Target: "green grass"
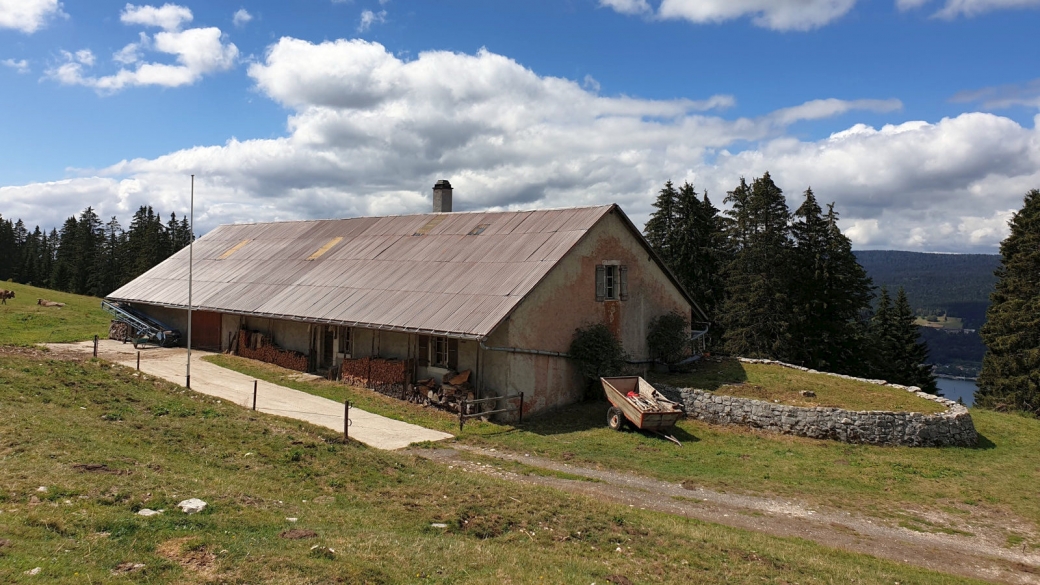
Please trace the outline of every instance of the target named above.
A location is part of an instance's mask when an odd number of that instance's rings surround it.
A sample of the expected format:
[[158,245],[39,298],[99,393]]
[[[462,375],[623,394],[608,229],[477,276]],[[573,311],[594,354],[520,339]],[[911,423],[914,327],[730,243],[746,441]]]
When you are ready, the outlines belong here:
[[733,427],[716,426],[689,420],[678,423],[675,435],[683,444],[681,448],[652,435],[629,431],[620,433],[606,428],[607,402],[591,402],[568,407],[553,415],[525,422],[522,430],[486,438],[470,437],[465,442],[546,457],[576,465],[599,466],[717,490],[787,497],[890,519],[908,507],[936,511],[959,510],[974,521],[986,522],[983,517],[1010,515],[1040,525],[1039,468],[1035,454],[1040,451],[1040,420],[982,410],[972,410],[973,420],[982,437],[980,448],[920,448],[855,445],[759,432]]
[[[943,412],[945,408],[937,403],[922,399],[904,390],[830,376],[810,373],[774,365],[748,364],[728,360],[699,362],[691,373],[652,374],[650,379],[680,388],[697,388],[721,394],[807,407],[832,407],[858,411],[885,410],[931,413]],[[806,390],[814,392],[816,397],[805,397],[800,393]]]
[[[71,294],[9,282],[0,282],[0,288],[16,291],[16,298],[7,300],[7,305],[0,305],[0,345],[30,345],[51,342],[55,343],[91,340],[95,334],[106,339],[111,319],[109,315],[101,310],[99,298]],[[65,303],[65,307],[44,307],[36,304],[39,298]]]
[[[605,583],[607,575],[623,575],[635,583],[956,583],[968,581],[873,558],[834,550],[799,539],[784,539],[591,500],[448,469],[421,457],[372,450],[311,425],[258,413],[99,361],[65,362],[9,353],[0,357],[0,536],[0,583],[141,582],[153,583]],[[197,496],[210,504],[202,513],[188,516],[175,509],[177,501]],[[290,541],[279,535],[290,528],[315,531],[316,537]],[[145,566],[123,577],[112,573],[134,562]],[[166,511],[150,519],[135,514],[144,507]],[[42,570],[33,577],[23,574],[36,566]]]
[[[529,453],[572,464],[631,472],[668,481],[685,482],[711,489],[796,498],[807,502],[898,521],[906,507],[930,510],[975,523],[989,523],[989,518],[1009,514],[1040,525],[1040,465],[1035,458],[1040,449],[1040,420],[974,408],[971,415],[981,436],[980,448],[942,448],[877,447],[787,436],[685,420],[678,424],[675,434],[684,446],[680,448],[655,436],[632,431],[619,433],[606,428],[607,402],[587,402],[567,407],[551,414],[526,420],[520,428],[483,423],[467,425],[460,435],[456,418],[447,413],[396,400],[365,389],[354,389],[338,383],[299,381],[290,370],[230,356],[213,356],[212,361],[253,376],[338,400],[348,395],[359,406],[391,417],[454,433],[460,442],[518,453]],[[743,365],[741,369],[751,380],[779,379],[822,378],[832,387],[828,390],[816,388],[818,394],[842,389],[851,394],[874,386],[830,377],[812,376],[799,371],[766,366]],[[701,388],[717,389],[733,382],[734,370],[722,367],[701,372]]]

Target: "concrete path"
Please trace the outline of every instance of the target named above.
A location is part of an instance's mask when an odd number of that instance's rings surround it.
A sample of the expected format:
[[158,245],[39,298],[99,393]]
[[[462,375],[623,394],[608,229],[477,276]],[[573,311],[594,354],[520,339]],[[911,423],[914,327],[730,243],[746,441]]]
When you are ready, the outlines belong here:
[[[257,386],[257,411],[310,422],[343,433],[344,405],[331,400],[260,380]],[[391,419],[351,407],[349,434],[351,438],[373,447],[389,450],[400,449],[416,442],[435,441],[452,438],[450,434]],[[201,360],[205,356],[212,353],[193,350],[191,362],[191,390],[227,400],[247,408],[252,408],[254,378]],[[141,371],[183,386],[186,381],[186,350],[181,348],[141,347]],[[99,345],[99,357],[136,369],[137,350],[132,345],[110,340],[100,340]],[[54,349],[93,353],[93,342],[81,342],[72,344],[51,344]]]

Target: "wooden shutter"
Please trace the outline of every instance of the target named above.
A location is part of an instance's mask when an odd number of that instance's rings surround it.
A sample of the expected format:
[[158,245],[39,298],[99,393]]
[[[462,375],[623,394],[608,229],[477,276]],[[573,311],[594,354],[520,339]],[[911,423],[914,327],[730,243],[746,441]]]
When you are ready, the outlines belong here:
[[596,278],[595,287],[595,297],[597,302],[601,302],[605,300],[606,291],[605,274],[605,266],[601,265],[596,266],[595,280]]
[[450,337],[447,341],[447,364],[450,370],[458,370],[458,340]]
[[429,360],[429,350],[430,338],[421,334],[418,338],[417,364],[422,367],[427,367],[430,365]]
[[620,300],[624,301],[628,300],[628,290],[627,273],[628,271],[627,266],[619,266]]

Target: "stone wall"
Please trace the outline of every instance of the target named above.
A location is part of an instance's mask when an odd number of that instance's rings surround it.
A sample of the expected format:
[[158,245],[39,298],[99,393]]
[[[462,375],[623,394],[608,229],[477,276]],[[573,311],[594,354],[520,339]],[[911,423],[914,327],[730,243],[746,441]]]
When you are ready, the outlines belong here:
[[843,375],[826,373],[771,360],[741,359],[745,363],[768,364],[897,388],[914,393],[921,398],[939,403],[947,408],[945,412],[936,414],[878,411],[852,411],[836,408],[791,406],[751,399],[720,395],[694,388],[678,389],[655,384],[659,390],[684,405],[688,417],[716,424],[730,424],[813,438],[838,440],[843,442],[882,445],[923,446],[977,446],[978,436],[967,408],[948,399],[921,392],[918,388],[886,383],[880,380],[866,380]]

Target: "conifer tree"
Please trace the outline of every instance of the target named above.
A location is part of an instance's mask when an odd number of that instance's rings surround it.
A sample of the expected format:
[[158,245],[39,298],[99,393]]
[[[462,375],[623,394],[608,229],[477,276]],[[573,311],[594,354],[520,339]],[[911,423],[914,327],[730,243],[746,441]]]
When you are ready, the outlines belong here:
[[13,228],[13,224],[10,220],[6,220],[0,214],[0,282],[15,278],[16,268],[16,247]]
[[872,284],[853,254],[850,241],[837,226],[838,215],[832,204],[828,205],[828,213],[824,215],[811,189],[806,189],[804,202],[795,213],[796,219],[791,228],[795,244],[792,266],[795,275],[791,293],[793,304],[792,312],[793,356],[796,363],[816,369],[844,373],[863,373],[862,350],[866,340],[863,316],[869,308]]
[[938,394],[938,388],[930,367],[926,365],[928,358],[928,350],[926,344],[920,340],[918,328],[915,322],[916,316],[910,305],[904,289],[900,286],[895,304],[895,336],[897,344],[897,353],[890,357],[895,365],[895,374],[893,378],[887,381],[910,386],[918,386],[922,391],[932,394]]
[[744,180],[725,199],[734,206],[728,213],[732,221],[733,239],[735,246],[734,256],[726,271],[726,298],[719,316],[724,329],[724,349],[730,354],[751,357],[770,357],[776,359],[790,359],[791,349],[789,281],[790,271],[788,267],[791,248],[789,221],[790,213],[781,189],[774,184],[768,172],[748,186]]
[[1040,415],[1040,277],[1040,190],[1034,189],[1025,194],[1023,206],[1010,221],[1010,234],[1001,244],[1001,264],[995,273],[998,279],[987,314],[987,320],[980,332],[987,349],[978,382],[975,405],[1002,410],[1018,410]]
[[659,193],[657,198],[653,205],[657,210],[651,214],[644,228],[644,234],[647,240],[666,264],[674,270],[676,266],[672,248],[676,233],[676,221],[678,193],[671,181],[667,181]]

